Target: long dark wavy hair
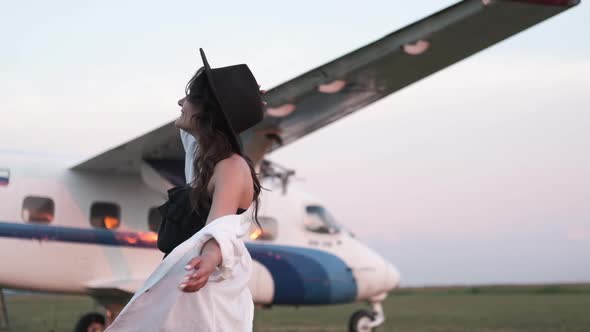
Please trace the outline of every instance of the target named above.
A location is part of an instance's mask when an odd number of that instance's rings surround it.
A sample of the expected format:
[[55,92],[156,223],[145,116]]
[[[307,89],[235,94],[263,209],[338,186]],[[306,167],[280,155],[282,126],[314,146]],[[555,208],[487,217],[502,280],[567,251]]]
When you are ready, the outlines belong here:
[[[185,91],[187,98],[192,104],[201,106],[202,111],[198,116],[194,116],[190,119],[195,125],[198,131],[198,142],[193,163],[195,177],[191,183],[191,204],[196,213],[200,215],[200,211],[209,211],[211,206],[207,190],[207,186],[214,172],[214,166],[220,161],[229,157],[234,153],[238,154],[245,159],[250,169],[253,182],[254,192],[253,202],[255,202],[253,218],[260,229],[262,228],[258,220],[259,196],[261,189],[269,190],[261,186],[253,162],[243,151],[237,150],[230,142],[227,135],[234,135],[228,127],[218,103],[213,95],[208,82],[204,73],[204,67],[201,67],[189,81],[186,86]],[[241,142],[239,136],[235,135],[238,142]],[[200,216],[204,219],[208,216]]]

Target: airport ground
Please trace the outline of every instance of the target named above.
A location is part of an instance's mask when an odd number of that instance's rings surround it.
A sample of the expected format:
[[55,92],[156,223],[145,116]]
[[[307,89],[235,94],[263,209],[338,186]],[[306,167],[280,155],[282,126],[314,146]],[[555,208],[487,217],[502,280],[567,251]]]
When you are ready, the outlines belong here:
[[[385,302],[386,322],[378,331],[409,332],[441,332],[445,331],[470,332],[519,332],[523,331],[548,332],[575,332],[590,331],[590,284],[573,285],[496,286],[456,287],[403,288],[392,294]],[[43,331],[70,332],[79,316],[90,311],[105,312],[89,297],[34,293],[36,294],[12,294],[5,297],[7,303],[10,332],[39,332]],[[346,325],[350,315],[357,310],[367,308],[363,303],[345,305],[305,307],[285,307],[275,306],[270,309],[257,309],[255,316],[255,331],[266,332],[277,331],[346,331]]]

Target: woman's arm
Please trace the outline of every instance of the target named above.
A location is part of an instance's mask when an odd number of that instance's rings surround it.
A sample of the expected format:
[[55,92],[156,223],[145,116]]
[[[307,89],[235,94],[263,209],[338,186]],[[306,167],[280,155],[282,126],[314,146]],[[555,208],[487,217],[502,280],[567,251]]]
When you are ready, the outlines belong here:
[[[219,162],[215,167],[214,174],[215,180],[213,181],[214,185],[212,201],[212,205],[207,219],[207,223],[226,215],[235,214],[239,206],[239,202],[245,186],[244,171],[243,169],[245,161],[237,159],[228,159]],[[186,266],[187,270],[191,270],[180,287],[184,292],[195,292],[205,285],[210,275],[222,262],[221,252],[218,243],[213,237],[203,245],[200,256],[193,257]]]

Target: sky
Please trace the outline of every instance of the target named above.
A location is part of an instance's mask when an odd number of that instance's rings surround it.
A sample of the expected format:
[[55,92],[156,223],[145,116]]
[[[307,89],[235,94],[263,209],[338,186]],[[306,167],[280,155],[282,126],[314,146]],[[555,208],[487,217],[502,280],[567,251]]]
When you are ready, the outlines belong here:
[[[299,179],[292,184],[322,199],[335,218],[399,268],[405,286],[460,284],[590,282],[590,45],[585,39],[590,33],[590,11],[586,2],[422,80],[268,155],[269,159],[296,170]],[[203,47],[213,68],[247,62],[263,88],[269,89],[448,6],[457,1],[423,0],[346,2],[330,1],[204,3],[192,1],[104,1],[92,3],[75,1],[25,1],[2,3],[0,13],[0,156],[39,153],[82,161],[171,121],[179,115],[176,102],[183,94],[185,83],[201,64],[197,48]]]

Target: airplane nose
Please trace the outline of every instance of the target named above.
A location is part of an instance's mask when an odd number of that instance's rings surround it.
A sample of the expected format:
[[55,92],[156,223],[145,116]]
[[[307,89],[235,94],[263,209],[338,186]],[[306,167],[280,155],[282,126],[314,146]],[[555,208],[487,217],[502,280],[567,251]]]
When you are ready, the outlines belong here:
[[385,278],[385,287],[386,291],[390,291],[398,287],[400,282],[400,273],[391,263],[387,262],[384,264],[386,265]]

